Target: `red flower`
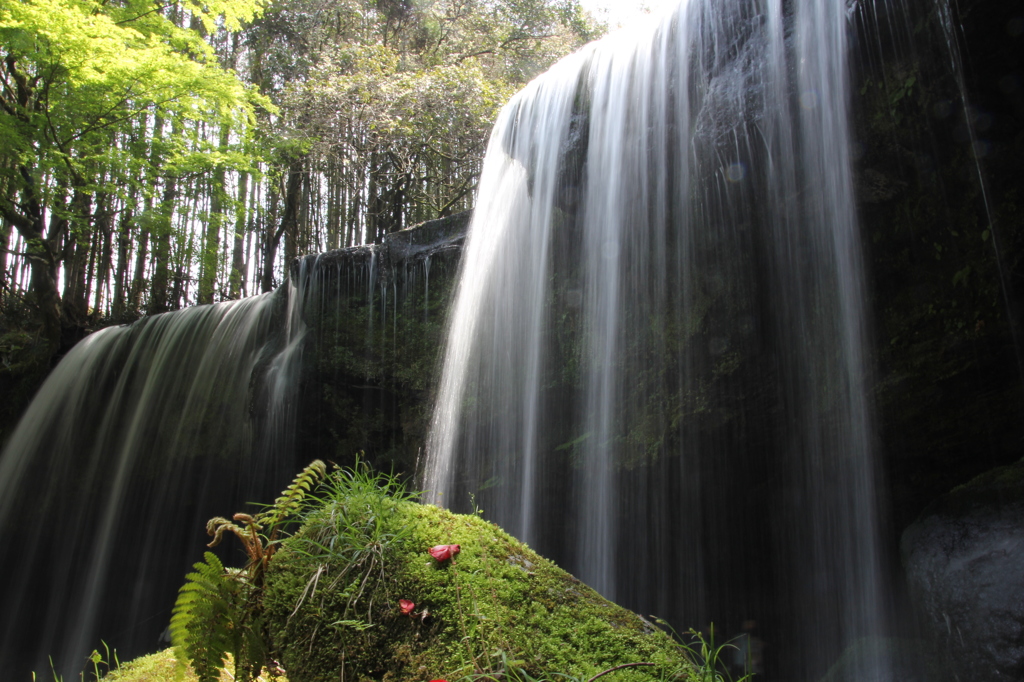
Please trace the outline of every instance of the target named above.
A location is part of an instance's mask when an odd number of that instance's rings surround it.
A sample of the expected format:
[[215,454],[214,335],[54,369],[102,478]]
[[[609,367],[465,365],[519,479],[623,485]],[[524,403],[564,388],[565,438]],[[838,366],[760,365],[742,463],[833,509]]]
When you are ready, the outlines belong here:
[[415,603],[409,600],[405,599],[399,599],[399,605],[402,615],[411,615],[415,607]]
[[436,680],[432,680],[429,682],[447,682],[447,681],[442,679],[438,679]]
[[457,544],[451,544],[449,545],[438,545],[431,548],[429,552],[433,558],[440,562],[442,562],[452,557],[460,552],[460,546]]

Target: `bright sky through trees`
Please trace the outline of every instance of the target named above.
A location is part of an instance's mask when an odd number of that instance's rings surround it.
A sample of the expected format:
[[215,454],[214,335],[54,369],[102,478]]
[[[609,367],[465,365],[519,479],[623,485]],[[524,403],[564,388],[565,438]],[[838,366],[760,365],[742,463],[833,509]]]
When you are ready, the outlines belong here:
[[628,25],[641,18],[646,14],[660,14],[681,0],[581,0],[581,5],[592,13],[598,20],[607,22],[610,31]]

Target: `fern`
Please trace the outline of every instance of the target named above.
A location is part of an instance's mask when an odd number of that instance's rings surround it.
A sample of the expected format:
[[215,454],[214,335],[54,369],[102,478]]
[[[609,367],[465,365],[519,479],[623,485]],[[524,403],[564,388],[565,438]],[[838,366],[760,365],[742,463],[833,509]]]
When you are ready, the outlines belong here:
[[326,465],[318,458],[305,467],[275,501],[274,505],[268,510],[257,515],[255,521],[271,528],[274,534],[279,525],[301,511],[305,495],[326,476]]
[[[248,568],[250,581],[258,587],[262,587],[262,578],[268,562],[275,551],[281,525],[302,511],[302,507],[306,494],[326,476],[326,465],[320,460],[314,460],[301,471],[271,507],[255,516],[243,513],[234,514],[232,521],[222,517],[211,518],[207,523],[207,533],[214,538],[207,546],[214,547],[220,543],[225,532],[231,532],[239,538],[249,558]],[[264,528],[270,528],[268,537],[261,534]],[[240,527],[235,521],[245,525]]]
[[195,571],[187,575],[172,612],[170,627],[171,640],[181,669],[190,664],[200,682],[217,682],[228,653],[235,659],[235,680],[250,680],[259,672],[266,660],[266,648],[261,637],[262,625],[256,609],[252,608],[253,590],[241,572],[226,568],[214,554],[205,552],[205,561],[194,564]]
[[[204,553],[205,562],[194,563],[195,571],[187,575],[172,612],[170,632],[181,672],[190,663],[200,682],[217,682],[228,653],[234,657],[236,680],[247,681],[255,678],[266,663],[267,651],[262,620],[262,590],[266,567],[276,548],[280,526],[301,511],[306,496],[326,475],[326,464],[316,459],[301,471],[271,507],[255,516],[243,513],[235,514],[231,520],[221,517],[212,518],[207,523],[207,533],[214,538],[207,547],[216,547],[228,531],[239,538],[249,559],[245,570],[227,569],[215,555],[209,552]],[[269,535],[263,535],[264,528],[269,528]]]
[[187,574],[185,583],[180,590],[172,613],[170,632],[176,656],[182,669],[190,663],[200,682],[216,682],[223,667],[226,655],[235,649],[230,625],[234,599],[228,575],[219,559],[213,553],[205,552],[205,561],[194,564],[195,572]]

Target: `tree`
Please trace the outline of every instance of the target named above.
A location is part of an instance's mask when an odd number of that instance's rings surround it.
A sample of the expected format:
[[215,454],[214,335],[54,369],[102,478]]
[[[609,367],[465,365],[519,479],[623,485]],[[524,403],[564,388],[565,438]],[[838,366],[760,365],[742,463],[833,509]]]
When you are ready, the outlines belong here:
[[[157,158],[172,166],[184,140],[160,139],[167,131],[146,129],[146,121],[175,120],[173,131],[185,132],[186,125],[202,122],[243,131],[252,127],[256,106],[264,102],[232,73],[220,67],[211,47],[200,34],[220,26],[237,31],[243,21],[251,21],[261,9],[258,0],[214,0],[204,3],[186,1],[165,11],[143,0],[108,3],[91,0],[1,0],[0,5],[0,36],[4,44],[0,78],[0,171],[6,191],[0,197],[0,215],[22,236],[32,275],[28,299],[35,310],[40,331],[39,351],[48,358],[60,345],[62,324],[81,311],[84,261],[97,226],[104,245],[111,232],[114,197],[122,207],[128,198],[151,197],[155,187],[140,180],[150,174],[143,171]],[[65,290],[77,299],[62,307],[57,274],[65,259],[73,261],[65,279],[72,283]],[[141,134],[162,141],[172,153],[151,153],[130,141]],[[206,165],[224,162],[223,156],[201,154]],[[186,161],[195,166],[199,160],[193,152]]]

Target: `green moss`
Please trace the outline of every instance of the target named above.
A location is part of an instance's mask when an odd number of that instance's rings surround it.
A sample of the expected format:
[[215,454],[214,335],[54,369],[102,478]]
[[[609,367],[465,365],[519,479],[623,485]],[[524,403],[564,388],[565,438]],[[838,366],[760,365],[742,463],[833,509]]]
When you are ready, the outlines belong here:
[[[103,676],[103,682],[195,682],[196,676],[188,669],[182,676],[178,675],[178,663],[172,647],[149,655],[143,656],[121,665],[116,669]],[[273,677],[264,671],[259,680],[265,682],[272,680],[276,682],[289,682],[285,677]],[[228,672],[230,666],[221,673],[220,682],[230,682],[235,678]]]
[[[269,572],[264,603],[273,641],[285,669],[295,682],[324,682],[344,679],[406,680],[451,679],[515,666],[536,677],[557,672],[584,679],[621,663],[652,662],[657,666],[625,669],[606,676],[621,682],[661,679],[687,666],[683,653],[668,636],[633,613],[615,605],[492,524],[476,516],[457,515],[435,507],[396,500],[375,510],[378,540],[361,547],[348,544],[344,528],[333,538],[323,532],[328,523],[353,509],[320,511],[277,555]],[[437,544],[460,544],[461,551],[452,562],[437,563],[427,550]],[[415,618],[400,613],[398,599],[415,601]],[[320,549],[310,552],[314,537]]]

